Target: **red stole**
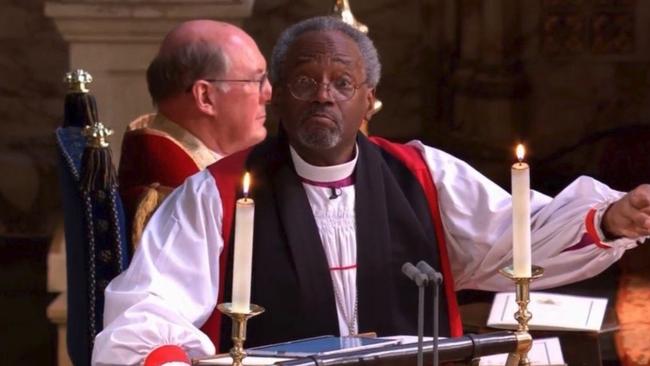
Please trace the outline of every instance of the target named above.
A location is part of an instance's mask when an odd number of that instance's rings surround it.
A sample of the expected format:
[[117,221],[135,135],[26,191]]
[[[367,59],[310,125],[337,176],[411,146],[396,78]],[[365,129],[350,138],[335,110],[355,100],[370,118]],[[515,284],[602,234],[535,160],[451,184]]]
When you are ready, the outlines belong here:
[[[392,143],[386,140],[378,138],[371,138],[371,141],[403,163],[414,175],[422,187],[429,203],[430,212],[433,219],[439,247],[439,251],[442,270],[445,280],[443,282],[448,303],[450,328],[451,336],[462,336],[462,325],[454,288],[450,264],[444,237],[443,229],[437,197],[437,191],[427,166],[419,151],[415,147]],[[222,202],[223,211],[222,234],[224,245],[220,260],[220,279],[218,303],[222,302],[224,283],[229,248],[236,196],[243,175],[244,165],[252,149],[248,149],[230,156],[208,167],[216,182]],[[217,347],[221,344],[220,334],[221,324],[221,314],[216,309],[201,329],[206,333]]]
[[[232,226],[234,215],[236,195],[242,182],[244,164],[252,148],[233,154],[212,165],[207,168],[214,178],[219,192],[222,203],[223,214],[222,227],[223,248],[220,258],[220,264],[218,304],[223,302],[223,291],[225,283],[226,273],[226,266],[228,266],[229,250]],[[220,334],[222,317],[220,312],[215,308],[211,315],[201,328],[202,331],[209,336],[215,346],[218,348],[220,344]]]
[[441,218],[437,195],[437,190],[425,161],[417,148],[407,145],[393,143],[381,138],[375,137],[369,137],[370,141],[376,144],[402,162],[414,175],[422,187],[429,203],[430,212],[433,219],[440,257],[441,268],[444,279],[443,284],[447,297],[449,312],[449,317],[451,336],[456,337],[463,335],[462,323],[455,293],[453,277],[445,240],[444,230]]

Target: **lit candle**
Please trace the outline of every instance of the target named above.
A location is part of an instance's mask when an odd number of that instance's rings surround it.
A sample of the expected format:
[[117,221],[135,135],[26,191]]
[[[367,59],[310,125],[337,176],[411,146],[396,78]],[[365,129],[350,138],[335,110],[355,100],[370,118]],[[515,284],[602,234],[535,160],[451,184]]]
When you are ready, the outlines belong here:
[[248,313],[250,310],[250,302],[251,280],[252,258],[254,211],[255,207],[252,199],[248,197],[250,181],[250,176],[248,172],[244,175],[243,185],[244,197],[237,200],[236,205],[235,223],[233,277],[232,294],[232,311],[236,313]]
[[519,144],[516,149],[516,153],[518,160],[512,167],[511,171],[513,218],[513,268],[515,277],[530,277],[532,264],[531,257],[530,191],[530,172],[528,164],[523,162],[525,151],[523,145]]

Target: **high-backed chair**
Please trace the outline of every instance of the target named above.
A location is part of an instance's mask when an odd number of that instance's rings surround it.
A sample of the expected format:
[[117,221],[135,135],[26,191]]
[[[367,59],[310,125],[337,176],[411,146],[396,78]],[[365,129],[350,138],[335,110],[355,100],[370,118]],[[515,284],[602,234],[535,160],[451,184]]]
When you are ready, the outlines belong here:
[[67,345],[70,358],[75,365],[90,365],[94,336],[101,330],[104,301],[104,290],[110,280],[126,268],[130,254],[127,245],[123,210],[118,192],[115,171],[111,161],[111,151],[106,139],[112,132],[98,122],[94,99],[85,88],[85,84],[91,80],[91,76],[80,69],[66,76],[70,89],[66,98],[65,114],[63,127],[56,129],[56,136],[60,160],[60,182],[63,200],[66,250],[67,288]]

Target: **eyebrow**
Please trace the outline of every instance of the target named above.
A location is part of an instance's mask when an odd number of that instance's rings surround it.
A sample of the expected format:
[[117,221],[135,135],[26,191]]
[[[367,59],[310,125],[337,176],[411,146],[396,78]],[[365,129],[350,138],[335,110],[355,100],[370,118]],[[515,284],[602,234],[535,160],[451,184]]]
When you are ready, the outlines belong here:
[[333,59],[334,61],[342,63],[346,65],[353,65],[353,60],[349,57],[337,55],[334,55]]

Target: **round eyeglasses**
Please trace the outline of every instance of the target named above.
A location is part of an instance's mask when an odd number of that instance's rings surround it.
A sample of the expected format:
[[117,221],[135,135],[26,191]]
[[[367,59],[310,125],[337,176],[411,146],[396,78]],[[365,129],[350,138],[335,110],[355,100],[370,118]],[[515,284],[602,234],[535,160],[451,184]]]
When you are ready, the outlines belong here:
[[325,86],[326,90],[331,98],[336,101],[347,101],[353,97],[357,89],[359,89],[363,83],[356,85],[347,78],[344,77],[336,79],[328,83],[318,82],[312,78],[305,76],[299,76],[299,77],[288,83],[288,88],[293,97],[302,101],[311,101],[315,99],[320,89],[321,85]]

